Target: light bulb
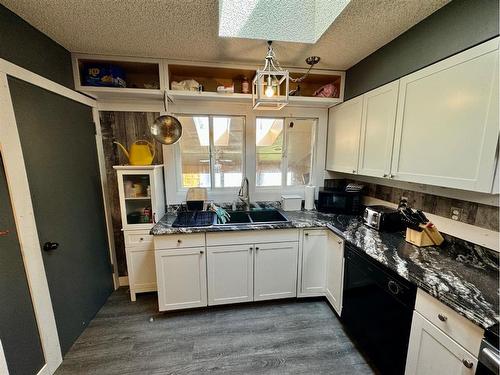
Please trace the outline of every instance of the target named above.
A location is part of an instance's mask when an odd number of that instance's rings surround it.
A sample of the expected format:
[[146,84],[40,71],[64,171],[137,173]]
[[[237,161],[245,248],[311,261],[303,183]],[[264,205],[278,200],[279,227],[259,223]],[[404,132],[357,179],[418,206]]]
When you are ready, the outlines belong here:
[[267,86],[267,88],[265,90],[265,95],[268,97],[272,97],[274,95],[274,91],[272,86]]

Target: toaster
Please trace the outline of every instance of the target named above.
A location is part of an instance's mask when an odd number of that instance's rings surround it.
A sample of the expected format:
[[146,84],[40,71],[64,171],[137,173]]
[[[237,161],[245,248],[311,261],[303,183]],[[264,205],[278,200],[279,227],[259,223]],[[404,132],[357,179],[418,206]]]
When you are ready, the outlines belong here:
[[381,205],[375,205],[373,206],[367,206],[364,212],[363,219],[365,224],[379,231],[398,231],[404,229],[401,213],[396,209]]

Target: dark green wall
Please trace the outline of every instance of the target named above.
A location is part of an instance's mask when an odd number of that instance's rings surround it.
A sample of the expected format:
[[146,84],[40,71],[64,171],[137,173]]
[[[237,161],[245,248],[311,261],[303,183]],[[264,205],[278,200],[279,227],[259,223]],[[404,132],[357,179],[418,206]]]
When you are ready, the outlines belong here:
[[395,39],[347,70],[345,92],[345,100],[347,100],[420,69],[487,40],[499,34],[499,0],[454,0]]
[[2,5],[0,5],[0,57],[13,63],[70,88],[74,88],[72,73],[71,60],[70,52],[36,29]]

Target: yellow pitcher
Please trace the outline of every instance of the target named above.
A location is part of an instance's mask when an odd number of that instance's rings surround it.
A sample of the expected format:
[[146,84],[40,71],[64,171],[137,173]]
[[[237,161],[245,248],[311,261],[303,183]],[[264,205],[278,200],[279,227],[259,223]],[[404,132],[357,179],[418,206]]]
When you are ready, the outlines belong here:
[[122,150],[128,159],[130,165],[151,165],[155,155],[155,149],[153,145],[149,142],[145,140],[136,140],[131,146],[128,152],[123,145],[118,142],[112,142],[119,146]]

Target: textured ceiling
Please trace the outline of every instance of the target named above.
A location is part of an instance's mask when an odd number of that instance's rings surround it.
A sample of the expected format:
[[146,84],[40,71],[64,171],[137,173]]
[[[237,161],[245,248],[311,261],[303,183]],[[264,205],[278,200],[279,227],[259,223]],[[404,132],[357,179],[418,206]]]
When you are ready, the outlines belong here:
[[[261,40],[218,37],[218,0],[0,0],[1,3],[72,52],[136,56],[159,57],[184,60],[237,62],[261,65],[266,51],[266,44]],[[287,66],[304,67],[305,56],[316,55],[322,57],[318,68],[344,70],[370,54],[446,4],[450,0],[352,0],[343,11],[315,44],[277,42],[273,44],[280,63]],[[297,22],[288,22],[285,27],[296,28],[307,27]]]

